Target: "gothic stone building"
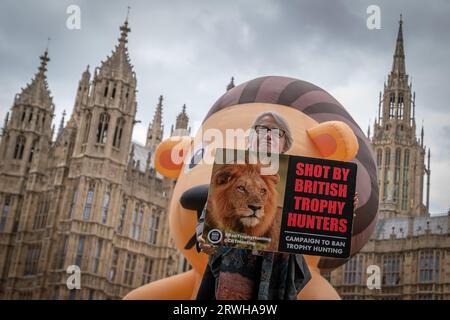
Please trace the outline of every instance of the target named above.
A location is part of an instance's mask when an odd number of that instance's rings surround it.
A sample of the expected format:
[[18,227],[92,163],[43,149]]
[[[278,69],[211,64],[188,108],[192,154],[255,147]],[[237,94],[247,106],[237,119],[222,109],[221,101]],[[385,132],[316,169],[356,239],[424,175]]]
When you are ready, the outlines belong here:
[[[423,126],[420,139],[416,138],[415,104],[415,95],[406,73],[402,25],[404,21],[400,20],[392,68],[384,87],[384,93],[380,95],[378,117],[374,125],[374,132],[371,140],[377,161],[379,190],[380,190],[379,219],[376,230],[370,240],[362,250],[342,267],[327,275],[333,285],[344,299],[450,299],[450,212],[442,215],[429,215],[430,160],[430,149],[426,157],[426,149],[423,144],[424,135]],[[368,278],[373,274],[370,265],[378,266],[380,271],[380,289],[372,288],[374,278]],[[423,203],[424,175],[427,176],[426,206]],[[367,132],[370,138],[370,126]]]
[[[162,115],[162,97],[160,97],[153,120],[149,126],[145,147],[131,141],[137,108],[136,97],[136,76],[130,63],[127,49],[128,21],[124,21],[119,41],[111,55],[91,74],[88,68],[82,75],[77,91],[74,107],[66,126],[63,119],[54,141],[52,123],[55,108],[46,82],[46,66],[49,60],[47,49],[41,59],[41,65],[30,83],[15,96],[10,116],[6,116],[1,137],[0,154],[0,299],[119,299],[135,288],[151,281],[184,271],[189,267],[181,258],[169,236],[166,210],[175,181],[163,178],[153,168],[152,153],[163,136]],[[81,290],[69,290],[66,282],[70,275],[66,271],[71,264],[80,267]],[[184,106],[172,134],[187,134],[188,119]]]

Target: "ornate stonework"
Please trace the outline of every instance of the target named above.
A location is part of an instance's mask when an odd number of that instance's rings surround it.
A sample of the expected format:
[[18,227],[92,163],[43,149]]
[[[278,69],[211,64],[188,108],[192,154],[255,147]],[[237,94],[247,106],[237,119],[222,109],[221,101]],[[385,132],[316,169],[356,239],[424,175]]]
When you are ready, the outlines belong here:
[[[155,135],[143,146],[131,141],[136,112],[136,75],[128,57],[127,38],[130,29],[126,20],[121,27],[120,39],[112,54],[91,74],[88,67],[83,73],[78,85],[74,108],[66,125],[63,118],[54,141],[52,125],[54,107],[45,74],[49,59],[47,50],[41,58],[41,65],[30,83],[15,98],[10,117],[6,118],[1,137],[0,152],[0,299],[119,299],[138,286],[187,270],[189,266],[184,264],[168,232],[167,210],[174,183],[155,172],[152,161],[152,154],[163,135],[162,118],[162,96],[157,107],[153,121],[149,126],[149,133]],[[78,265],[81,271],[81,290],[69,290],[65,283],[70,275],[65,272],[69,265]],[[187,120],[182,127],[176,129],[187,129]]]
[[[450,299],[450,212],[439,215],[429,215],[430,153],[428,148],[427,165],[425,163],[424,131],[422,126],[420,139],[416,138],[415,103],[415,93],[412,93],[412,85],[406,73],[403,33],[403,21],[400,19],[392,69],[384,86],[384,92],[380,94],[378,117],[375,122],[373,135],[371,139],[373,148],[377,161],[380,196],[379,219],[375,233],[364,248],[341,268],[325,274],[344,299]],[[380,269],[380,289],[371,288],[374,284],[369,279],[369,287],[366,282],[373,273],[372,265]],[[424,176],[426,176],[426,202],[424,205]],[[370,126],[368,132],[370,138]]]

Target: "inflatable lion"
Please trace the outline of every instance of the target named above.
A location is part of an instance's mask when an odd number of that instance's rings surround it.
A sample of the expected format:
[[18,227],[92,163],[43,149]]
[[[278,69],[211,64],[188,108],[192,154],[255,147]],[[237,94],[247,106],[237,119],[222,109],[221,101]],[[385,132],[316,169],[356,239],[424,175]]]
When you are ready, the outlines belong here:
[[[208,258],[206,254],[196,250],[195,228],[200,214],[206,203],[213,165],[200,161],[216,146],[202,134],[209,129],[218,130],[225,134],[226,129],[248,129],[257,115],[267,111],[274,111],[286,119],[291,129],[295,141],[286,154],[354,162],[358,165],[356,190],[359,197],[359,205],[354,220],[351,247],[351,255],[356,254],[367,242],[375,228],[378,208],[378,187],[375,162],[370,142],[356,123],[344,108],[332,96],[322,89],[310,83],[292,78],[269,76],[252,80],[235,87],[224,94],[212,107],[204,119],[201,128],[194,138],[188,137],[177,137],[162,141],[155,154],[155,165],[160,174],[177,179],[168,214],[171,234],[178,248],[193,268],[186,272],[150,283],[134,290],[127,295],[124,299],[195,299]],[[321,271],[330,271],[344,264],[347,260],[313,256],[305,256],[313,278],[298,295],[298,299],[339,299],[337,292],[321,275]],[[184,165],[173,161],[173,149],[183,146],[178,154],[184,161]]]

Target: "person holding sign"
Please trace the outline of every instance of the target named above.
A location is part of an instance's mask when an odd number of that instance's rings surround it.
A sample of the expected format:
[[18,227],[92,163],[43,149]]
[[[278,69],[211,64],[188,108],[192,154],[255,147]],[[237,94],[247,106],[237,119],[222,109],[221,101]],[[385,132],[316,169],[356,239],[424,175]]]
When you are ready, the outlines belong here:
[[[270,299],[296,300],[298,294],[311,278],[308,267],[302,255],[277,252],[267,252],[226,247],[216,247],[206,243],[202,235],[206,210],[205,206],[196,229],[198,243],[201,250],[209,255],[208,263],[196,299],[257,299],[261,300]],[[248,149],[253,151],[269,153],[285,153],[291,147],[293,139],[287,122],[280,116],[274,112],[265,112],[258,116],[253,123],[251,133],[248,140]]]
[[[323,255],[318,250],[314,256],[301,249],[285,250],[281,243],[282,239],[295,245],[301,243],[295,239],[288,240],[284,230],[299,238],[296,233],[315,233],[317,225],[319,234],[337,236],[335,220],[348,219],[347,229],[351,231],[350,257],[356,254],[368,240],[375,227],[378,207],[378,190],[376,182],[376,161],[370,149],[370,142],[342,105],[323,89],[303,80],[284,77],[266,76],[248,81],[228,91],[212,105],[195,137],[172,137],[160,143],[154,154],[154,164],[156,171],[165,177],[177,180],[168,211],[169,230],[177,248],[191,266],[191,270],[144,285],[127,295],[126,299],[196,299],[208,261],[209,255],[201,252],[197,238],[196,225],[207,203],[203,236],[207,243],[245,249],[271,251],[266,245],[275,242],[276,252],[285,252],[291,254],[303,254],[312,278],[298,294],[298,299],[340,299],[338,294],[320,272],[332,270],[344,264],[346,260]],[[269,237],[280,241],[266,241],[267,235],[259,230],[243,230],[239,224],[222,224],[229,222],[228,218],[239,217],[237,222],[250,227],[258,222],[245,204],[258,207],[262,199],[245,199],[239,196],[237,187],[244,185],[247,191],[254,192],[265,187],[256,174],[247,174],[247,170],[237,170],[237,177],[222,186],[214,180],[210,169],[235,166],[229,161],[212,163],[211,155],[220,160],[220,148],[230,145],[231,154],[237,137],[240,146],[240,136],[236,137],[237,130],[250,129],[258,115],[266,111],[276,111],[288,124],[294,141],[287,152],[277,155],[280,160],[280,181],[276,184],[278,219],[286,219],[276,223],[280,234]],[[305,163],[317,163],[334,167],[349,168],[343,163],[334,165],[326,161],[331,160],[357,164],[358,179],[356,185],[352,177],[351,182],[326,179],[324,175],[320,178],[296,174],[294,166],[285,164],[303,161],[300,157],[305,157]],[[358,189],[362,202],[352,223],[354,189]],[[348,185],[347,197],[335,194],[332,183]],[[307,208],[317,209],[317,201],[332,200],[315,211],[301,211]],[[215,195],[224,195],[222,204],[218,197],[209,197],[211,190],[216,190]],[[339,201],[346,201],[342,216],[339,205]],[[252,153],[247,140],[245,156]],[[262,217],[262,211],[255,208],[256,218]],[[210,231],[218,227],[224,237],[215,237],[221,233]],[[330,182],[328,186],[321,186],[316,181]],[[292,177],[292,183],[287,187],[288,177]],[[243,237],[233,236],[237,233],[244,233]],[[232,142],[228,133],[235,135]],[[217,283],[211,278],[212,285]],[[304,198],[310,198],[309,204]],[[287,219],[290,212],[292,219]],[[321,188],[329,195],[321,192]]]

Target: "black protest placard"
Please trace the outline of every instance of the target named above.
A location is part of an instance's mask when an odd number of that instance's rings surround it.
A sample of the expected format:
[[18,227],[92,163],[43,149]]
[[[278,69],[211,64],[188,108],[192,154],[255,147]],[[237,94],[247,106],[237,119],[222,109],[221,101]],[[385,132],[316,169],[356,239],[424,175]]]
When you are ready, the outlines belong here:
[[275,251],[341,258],[349,258],[352,232],[357,167],[355,163],[281,154],[271,158],[272,162],[276,162],[275,171],[264,172],[259,161],[253,162],[254,156],[250,157],[247,151],[243,161],[224,161],[223,154],[234,154],[235,150],[221,149],[213,167],[206,209],[204,230],[205,240],[214,245],[268,251]]
[[294,156],[290,156],[289,161],[281,226],[278,251],[342,258],[350,257],[350,249],[352,232],[357,166],[353,163]]

